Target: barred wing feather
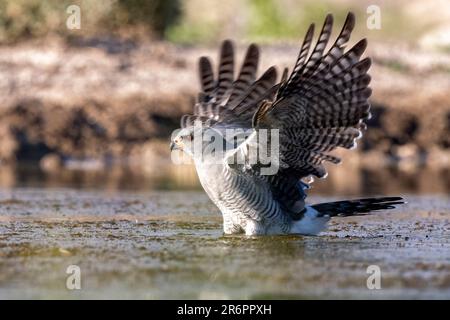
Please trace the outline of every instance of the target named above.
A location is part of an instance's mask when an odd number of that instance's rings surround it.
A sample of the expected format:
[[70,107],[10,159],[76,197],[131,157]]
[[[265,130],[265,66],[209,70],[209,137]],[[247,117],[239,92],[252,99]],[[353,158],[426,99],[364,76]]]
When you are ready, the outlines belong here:
[[[360,60],[368,42],[364,38],[345,53],[344,50],[354,26],[354,16],[350,12],[336,41],[325,55],[323,53],[330,36],[333,19],[327,16],[316,46],[308,59],[303,58],[310,45],[308,40],[302,47],[297,63],[287,82],[282,85],[276,98],[271,107],[266,109],[263,113],[258,115],[260,120],[255,124],[257,128],[261,127],[280,128],[281,147],[281,159],[284,163],[280,170],[287,170],[299,178],[311,175],[323,177],[327,174],[323,164],[324,160],[337,164],[340,159],[327,153],[337,147],[350,148],[355,147],[355,140],[361,136],[364,120],[368,118],[370,106],[368,100],[371,94],[371,90],[368,86],[370,82],[370,77],[367,73],[370,66],[370,58]],[[311,39],[310,28],[305,39]]]

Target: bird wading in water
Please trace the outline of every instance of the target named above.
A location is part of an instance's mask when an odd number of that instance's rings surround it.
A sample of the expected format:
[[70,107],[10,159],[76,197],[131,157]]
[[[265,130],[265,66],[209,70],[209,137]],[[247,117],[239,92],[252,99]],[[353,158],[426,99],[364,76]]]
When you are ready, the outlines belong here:
[[368,99],[371,95],[369,70],[371,63],[370,58],[361,58],[367,44],[366,39],[362,39],[349,49],[345,50],[355,23],[355,16],[350,12],[335,42],[328,46],[332,31],[333,15],[327,15],[318,39],[313,47],[314,24],[308,28],[292,73],[285,69],[279,81],[275,67],[270,67],[258,79],[256,74],[259,60],[259,48],[253,44],[249,46],[239,72],[235,78],[234,48],[230,41],[223,41],[217,75],[215,76],[210,60],[204,56],[199,59],[201,90],[192,115],[184,115],[181,120],[181,129],[172,136],[171,149],[178,149],[192,157],[201,183],[205,191],[222,213],[224,234],[244,233],[250,235],[296,234],[315,235],[326,229],[327,222],[333,217],[365,214],[371,211],[389,209],[403,202],[401,197],[384,197],[351,200],[305,205],[306,191],[310,185],[303,180],[313,176],[324,178],[327,173],[323,165],[325,161],[337,164],[341,160],[329,152],[339,147],[353,149],[366,127],[364,121],[370,117],[370,105]]

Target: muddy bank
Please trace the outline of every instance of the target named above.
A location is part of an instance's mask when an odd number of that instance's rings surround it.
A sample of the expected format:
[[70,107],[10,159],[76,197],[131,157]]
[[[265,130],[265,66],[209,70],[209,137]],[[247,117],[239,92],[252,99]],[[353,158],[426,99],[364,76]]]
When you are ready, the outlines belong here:
[[[158,192],[120,193],[81,191],[62,189],[16,189],[0,191],[0,298],[193,298],[376,298],[450,298],[450,228],[448,198],[407,196],[408,204],[398,209],[369,216],[334,219],[329,230],[318,237],[289,236],[252,238],[222,236],[220,214],[202,192]],[[82,289],[73,291],[65,289],[68,265],[77,265],[81,268]],[[369,265],[379,265],[382,274],[380,290],[369,290],[366,285],[368,275],[366,271]],[[312,202],[326,201],[331,198],[313,197]]]
[[[150,163],[159,159],[164,163],[169,152],[164,147],[171,131],[177,127],[179,116],[190,111],[197,89],[196,59],[201,55],[217,56],[215,49],[177,46],[162,42],[143,43],[87,41],[69,45],[56,39],[45,43],[24,43],[14,46],[0,48],[0,94],[2,101],[0,108],[0,159],[1,163],[32,162],[50,169],[66,164],[68,159],[93,159],[107,165],[112,162]],[[448,93],[450,86],[450,58],[446,54],[417,52],[410,48],[377,45],[369,48],[374,64],[371,71],[373,92],[373,117],[369,123],[369,131],[361,142],[359,152],[373,156],[379,161],[401,161],[405,159],[418,165],[426,163],[443,166],[448,163],[450,140],[450,100]],[[262,47],[262,65],[290,66],[298,49],[293,45]],[[239,53],[243,54],[244,47],[239,46]]]

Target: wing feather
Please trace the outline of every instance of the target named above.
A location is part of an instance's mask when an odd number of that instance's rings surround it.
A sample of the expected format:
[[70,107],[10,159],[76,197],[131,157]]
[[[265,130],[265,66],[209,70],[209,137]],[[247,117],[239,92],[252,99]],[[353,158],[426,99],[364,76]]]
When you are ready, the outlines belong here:
[[232,42],[226,39],[222,44],[220,58],[220,62],[218,72],[218,82],[216,88],[215,98],[217,103],[221,102],[226,92],[231,86],[233,82],[234,78],[234,50]]
[[206,95],[211,94],[214,89],[215,83],[214,76],[211,63],[209,59],[206,57],[201,57],[199,60],[199,76],[202,90],[204,95]]
[[279,94],[285,94],[290,87],[292,83],[296,81],[300,75],[301,72],[309,52],[312,42],[314,31],[314,24],[311,24],[308,29],[303,42],[297,59],[293,70],[291,74],[285,84],[280,89]]
[[259,49],[257,45],[251,44],[248,49],[238,77],[236,81],[233,83],[233,87],[228,102],[230,105],[237,98],[243,95],[255,80],[259,61]]

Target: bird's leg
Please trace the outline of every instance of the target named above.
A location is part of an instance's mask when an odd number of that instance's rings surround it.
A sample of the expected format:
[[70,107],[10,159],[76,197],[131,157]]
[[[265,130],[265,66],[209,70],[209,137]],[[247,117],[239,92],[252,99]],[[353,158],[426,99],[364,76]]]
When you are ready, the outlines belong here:
[[245,234],[248,236],[258,235],[262,235],[266,234],[266,230],[262,223],[261,222],[250,219],[246,221],[245,226]]
[[244,232],[244,231],[240,225],[234,222],[231,215],[223,214],[223,229],[225,234],[239,234]]

